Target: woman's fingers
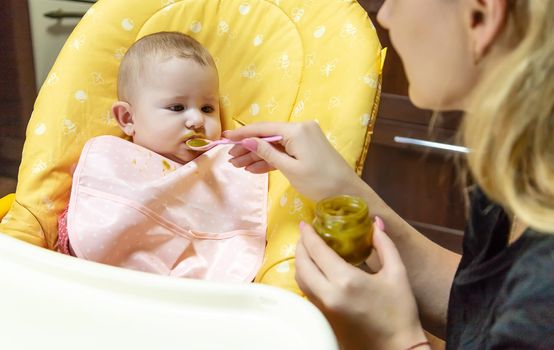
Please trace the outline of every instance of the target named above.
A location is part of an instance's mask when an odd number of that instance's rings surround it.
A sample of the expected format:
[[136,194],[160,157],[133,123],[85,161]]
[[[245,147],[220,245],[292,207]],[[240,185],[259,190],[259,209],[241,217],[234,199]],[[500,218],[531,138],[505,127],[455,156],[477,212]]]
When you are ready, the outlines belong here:
[[376,251],[378,255],[380,263],[382,267],[382,271],[386,273],[388,272],[393,273],[406,270],[405,269],[399,253],[395,245],[385,232],[381,230],[379,226],[383,227],[378,221],[374,226],[373,244]]
[[269,143],[265,141],[255,138],[249,138],[242,141],[242,146],[250,151],[276,168],[281,170],[286,173],[292,171],[293,173],[296,166],[297,160],[286,153],[283,152],[279,149],[273,146]]
[[[276,169],[280,170],[298,192],[309,198],[316,201],[323,198],[342,193],[358,193],[361,181],[348,164],[329,142],[317,123],[313,122],[287,123],[257,123],[248,125],[235,130],[225,132],[224,136],[228,138],[241,141],[240,147],[236,146],[229,153],[236,158],[246,155],[245,149],[255,154]],[[256,137],[280,135],[284,138],[278,142],[268,143]],[[234,166],[254,164],[246,162],[234,160]],[[264,166],[260,164],[253,167],[255,171],[263,171]]]
[[232,156],[233,157],[237,157],[241,156],[250,152],[249,150],[245,148],[240,144],[236,144],[229,150],[228,154]]
[[251,165],[262,160],[263,162],[263,159],[262,159],[254,153],[250,152],[248,152],[244,154],[230,159],[229,161],[236,167],[240,168],[242,167],[246,167]]
[[301,240],[308,254],[317,266],[329,280],[333,281],[344,277],[352,267],[352,266],[342,259],[336,252],[332,250],[314,230],[310,225],[305,224],[301,225]]
[[241,140],[245,138],[271,136],[276,135],[280,135],[285,138],[290,128],[291,124],[287,123],[271,122],[260,122],[258,123],[250,124],[239,128],[234,130],[228,130],[223,132],[223,137],[233,140]]
[[380,260],[380,258],[377,253],[374,249],[369,256],[365,261],[365,264],[364,271],[372,273],[375,273],[381,270],[382,266]]
[[[229,160],[236,168],[245,167],[247,171],[254,173],[265,173],[276,169],[271,165],[271,162],[256,153],[259,152],[269,159],[275,160],[280,164],[286,164],[283,166],[290,166],[289,161],[293,159],[278,149],[264,141],[253,139],[247,139],[246,145],[253,149],[249,150],[243,146],[238,145],[232,148],[228,153],[234,157]],[[258,149],[258,140],[260,146]]]
[[264,160],[260,160],[260,161],[255,162],[245,167],[246,170],[252,173],[257,174],[261,174],[269,172],[275,170],[275,168],[273,167],[265,161]]
[[321,296],[329,292],[329,282],[312,260],[302,242],[299,240],[295,254],[295,265],[296,271],[295,278],[300,288],[312,301],[321,304]]
[[[272,144],[257,138],[241,138],[252,133],[260,135],[259,129],[266,130],[274,130],[273,127],[279,129],[280,123],[259,123],[250,125],[231,131],[225,131],[224,136],[230,138],[235,138],[242,141],[241,144],[233,146],[228,153],[233,157],[229,161],[236,167],[250,167],[246,170],[257,173],[265,172],[276,169],[280,169],[286,172],[294,171],[296,159],[287,154],[283,146],[277,143]],[[267,165],[254,163],[264,160]],[[244,132],[237,132],[246,128]]]

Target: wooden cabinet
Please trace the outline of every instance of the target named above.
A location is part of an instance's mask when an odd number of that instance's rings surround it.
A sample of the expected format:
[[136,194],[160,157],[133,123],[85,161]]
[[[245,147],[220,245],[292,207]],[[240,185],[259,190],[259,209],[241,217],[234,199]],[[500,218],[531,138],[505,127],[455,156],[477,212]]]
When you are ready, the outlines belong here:
[[[460,252],[464,227],[466,223],[464,198],[456,165],[460,156],[454,152],[403,143],[421,140],[434,141],[443,144],[454,144],[456,132],[461,119],[461,113],[448,113],[434,118],[432,112],[416,108],[408,99],[408,83],[399,57],[390,43],[387,32],[377,25],[376,14],[383,0],[359,0],[360,4],[367,10],[377,29],[382,45],[388,49],[383,75],[382,98],[374,133],[363,175],[364,180],[396,211],[409,222],[432,240],[452,250]],[[430,128],[433,120],[434,127]]]
[[34,76],[32,52],[27,2],[19,0],[9,0],[3,3],[3,8],[0,12],[0,21],[3,25],[0,34],[0,86],[0,177],[16,178],[20,160],[26,126],[32,111],[34,101],[36,97],[36,89]]
[[3,25],[3,29],[0,33],[0,106],[0,196],[14,189],[14,180],[17,176],[27,124],[31,114],[36,97],[37,85],[42,83],[63,44],[77,23],[79,19],[64,17],[64,13],[85,12],[95,0],[68,0],[64,1],[54,0],[7,0],[0,14],[0,21]]

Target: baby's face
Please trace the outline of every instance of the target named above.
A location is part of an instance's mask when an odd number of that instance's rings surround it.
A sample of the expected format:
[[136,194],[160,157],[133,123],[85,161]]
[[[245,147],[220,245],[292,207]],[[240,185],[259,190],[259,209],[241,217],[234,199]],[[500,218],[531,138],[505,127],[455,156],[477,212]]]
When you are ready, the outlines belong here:
[[134,116],[134,131],[133,142],[149,149],[179,163],[185,163],[197,157],[201,152],[190,151],[185,146],[185,141],[195,134],[210,139],[219,139],[221,134],[221,125],[219,103],[219,86],[217,70],[210,66],[203,66],[190,59],[172,57],[166,60],[158,60],[142,80],[142,86],[135,88],[134,100],[131,104]]

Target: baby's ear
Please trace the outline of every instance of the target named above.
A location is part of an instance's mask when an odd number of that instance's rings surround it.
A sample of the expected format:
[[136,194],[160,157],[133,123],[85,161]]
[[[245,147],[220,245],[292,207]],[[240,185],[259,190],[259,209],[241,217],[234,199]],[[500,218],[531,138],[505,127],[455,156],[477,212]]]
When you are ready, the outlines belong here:
[[125,134],[132,137],[134,134],[134,123],[130,104],[126,102],[122,101],[118,101],[113,104],[112,108],[112,112],[114,117]]

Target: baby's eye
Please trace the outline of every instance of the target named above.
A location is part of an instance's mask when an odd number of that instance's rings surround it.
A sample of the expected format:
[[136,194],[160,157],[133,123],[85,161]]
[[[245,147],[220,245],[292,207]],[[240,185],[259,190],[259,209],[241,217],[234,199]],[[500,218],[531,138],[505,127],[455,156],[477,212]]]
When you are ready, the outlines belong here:
[[169,109],[171,111],[175,112],[179,112],[185,110],[185,106],[184,106],[181,104],[176,104],[178,105],[173,105],[166,108]]
[[213,113],[215,110],[213,106],[208,106],[210,105],[202,107],[202,112],[207,113]]

